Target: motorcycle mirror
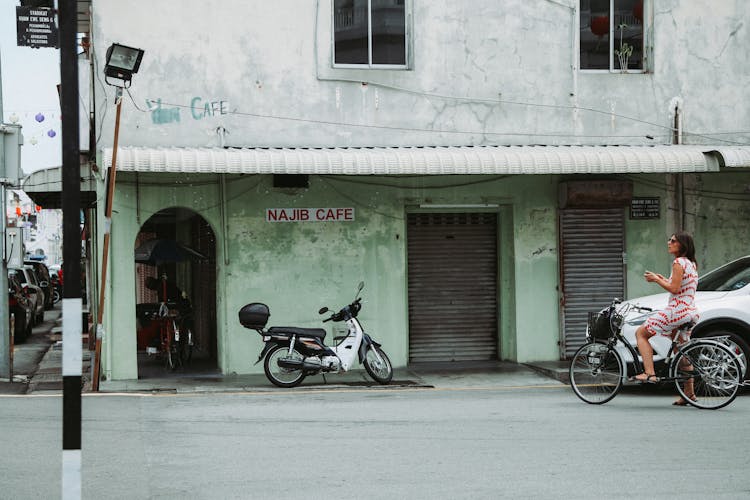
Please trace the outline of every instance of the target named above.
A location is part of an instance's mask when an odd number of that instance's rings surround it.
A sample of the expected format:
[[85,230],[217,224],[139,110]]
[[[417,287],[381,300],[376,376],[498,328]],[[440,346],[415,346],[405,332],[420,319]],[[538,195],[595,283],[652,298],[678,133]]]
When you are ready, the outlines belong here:
[[324,314],[330,310],[326,307],[321,307],[323,308],[319,309],[319,314]]
[[358,287],[358,292],[362,290],[363,289],[365,284],[364,285],[364,281],[360,281]]

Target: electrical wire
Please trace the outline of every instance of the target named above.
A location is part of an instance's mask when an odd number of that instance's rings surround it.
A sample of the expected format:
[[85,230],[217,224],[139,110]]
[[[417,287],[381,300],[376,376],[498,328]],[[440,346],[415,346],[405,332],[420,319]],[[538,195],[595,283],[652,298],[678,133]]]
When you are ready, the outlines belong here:
[[[573,134],[558,132],[553,133],[531,132],[514,132],[505,131],[501,132],[481,130],[455,130],[413,127],[385,125],[367,124],[286,116],[236,111],[227,113],[231,115],[244,116],[248,117],[310,123],[320,125],[326,125],[399,131],[465,135],[498,136],[543,137],[573,137],[621,139],[643,138],[644,134],[631,135]],[[192,106],[162,101],[165,106],[192,110]],[[133,95],[128,91],[129,96],[137,110],[145,113],[150,112],[136,105]],[[156,102],[152,98],[146,102]],[[666,135],[653,137],[670,137]]]
[[[500,99],[487,99],[468,97],[453,96],[422,92],[393,86],[376,83],[364,82],[380,87],[429,98],[436,98],[463,102],[493,104],[498,105],[502,104],[564,110],[584,111],[641,123],[654,127],[665,130],[667,134],[624,134],[620,135],[604,134],[575,134],[560,132],[531,132],[441,129],[388,125],[367,124],[260,113],[246,112],[235,110],[227,114],[237,116],[279,120],[337,126],[399,131],[450,134],[492,136],[541,137],[556,138],[573,137],[577,138],[626,139],[649,137],[657,143],[668,140],[675,129],[669,126],[662,125],[633,117],[588,107],[525,102]],[[715,135],[729,135],[729,132],[707,133],[699,133],[687,131],[683,131],[683,135],[738,145],[750,145],[750,142],[735,141],[713,137]],[[143,113],[151,112],[138,105],[130,90],[126,89],[129,97],[135,109]],[[186,109],[193,109],[188,105],[161,101],[164,106]],[[158,102],[148,98],[145,102]]]

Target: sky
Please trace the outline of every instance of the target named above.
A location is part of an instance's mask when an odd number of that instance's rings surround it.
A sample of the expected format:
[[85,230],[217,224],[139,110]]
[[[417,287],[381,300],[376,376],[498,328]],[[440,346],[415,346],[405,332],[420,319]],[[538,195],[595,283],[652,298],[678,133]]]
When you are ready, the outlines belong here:
[[0,71],[2,79],[2,122],[7,123],[17,123],[23,126],[24,145],[22,149],[22,168],[26,174],[43,168],[61,166],[61,127],[59,99],[56,86],[59,82],[59,50],[50,48],[41,48],[17,47],[16,30],[16,7],[21,3],[17,0],[0,0]]

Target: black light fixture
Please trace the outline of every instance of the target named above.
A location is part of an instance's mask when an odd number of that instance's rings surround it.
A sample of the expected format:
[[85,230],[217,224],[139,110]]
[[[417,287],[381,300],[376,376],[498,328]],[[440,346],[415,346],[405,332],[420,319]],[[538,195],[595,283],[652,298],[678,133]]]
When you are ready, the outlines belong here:
[[[114,43],[107,49],[106,57],[105,72],[105,80],[108,84],[120,87],[129,87],[133,74],[137,73],[144,53],[143,50]],[[119,83],[111,83],[108,78],[119,80]]]

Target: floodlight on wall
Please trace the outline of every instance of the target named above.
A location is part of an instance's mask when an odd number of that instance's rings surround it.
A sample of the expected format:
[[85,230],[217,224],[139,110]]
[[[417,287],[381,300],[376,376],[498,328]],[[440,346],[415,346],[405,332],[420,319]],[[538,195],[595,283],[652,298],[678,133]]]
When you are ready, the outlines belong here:
[[[143,50],[114,43],[107,49],[106,55],[105,72],[105,80],[108,84],[119,87],[129,87],[133,74],[137,73],[144,53]],[[110,78],[120,81],[113,83],[109,80]]]
[[129,88],[132,77],[138,70],[144,53],[143,50],[114,43],[106,51],[105,78],[106,83],[116,87],[116,95],[115,99],[116,109],[113,148],[111,165],[107,172],[107,193],[105,211],[106,224],[102,249],[101,281],[97,319],[92,388],[94,392],[99,390],[102,339],[104,335],[103,318],[107,271],[109,255],[112,209],[113,198],[115,193],[116,168],[123,89]]

